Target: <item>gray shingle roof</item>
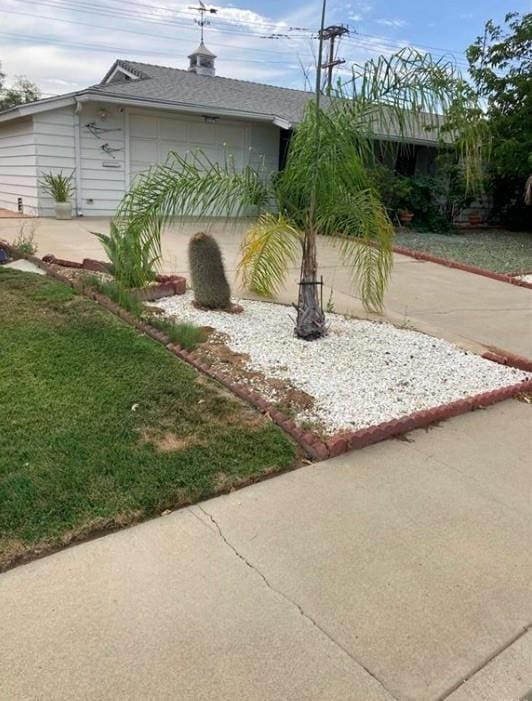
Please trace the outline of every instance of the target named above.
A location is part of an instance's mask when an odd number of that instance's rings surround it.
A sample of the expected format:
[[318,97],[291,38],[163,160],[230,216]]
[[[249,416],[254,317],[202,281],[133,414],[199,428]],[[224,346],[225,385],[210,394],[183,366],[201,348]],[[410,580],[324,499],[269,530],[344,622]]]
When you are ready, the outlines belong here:
[[202,76],[185,70],[130,61],[120,60],[116,64],[139,76],[139,80],[116,82],[94,86],[100,92],[132,98],[171,102],[188,105],[226,109],[254,114],[269,115],[295,123],[301,120],[306,105],[312,97],[312,93],[269,85],[221,77]]

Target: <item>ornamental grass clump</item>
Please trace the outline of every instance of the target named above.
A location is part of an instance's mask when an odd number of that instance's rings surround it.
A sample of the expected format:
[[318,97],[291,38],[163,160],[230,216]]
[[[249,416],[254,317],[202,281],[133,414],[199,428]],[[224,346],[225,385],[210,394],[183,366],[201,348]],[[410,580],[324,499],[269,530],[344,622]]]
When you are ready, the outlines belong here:
[[150,244],[137,238],[125,227],[116,222],[112,222],[109,235],[97,232],[92,232],[100,241],[111,264],[113,274],[118,284],[125,289],[142,288],[146,286],[155,279],[155,269],[160,259],[160,255],[154,253]]
[[189,264],[196,305],[209,309],[229,310],[231,306],[230,295],[230,288],[226,278],[225,272],[220,249],[215,239],[211,236],[203,232],[198,232],[191,239],[189,245]]
[[39,183],[42,190],[51,196],[56,203],[65,203],[69,201],[74,191],[73,180],[74,172],[71,172],[70,175],[63,175],[63,170],[61,170],[59,174],[47,173],[42,174]]

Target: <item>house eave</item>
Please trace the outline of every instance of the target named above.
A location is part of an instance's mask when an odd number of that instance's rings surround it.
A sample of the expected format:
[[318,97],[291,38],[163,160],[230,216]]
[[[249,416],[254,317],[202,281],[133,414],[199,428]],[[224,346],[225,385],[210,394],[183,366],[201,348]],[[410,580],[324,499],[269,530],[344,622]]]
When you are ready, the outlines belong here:
[[291,126],[290,122],[276,115],[242,110],[217,107],[209,105],[172,102],[150,98],[133,98],[116,94],[93,91],[87,91],[77,96],[77,101],[82,103],[95,101],[101,103],[119,104],[123,106],[153,108],[184,113],[196,114],[204,116],[212,116],[275,123],[278,127],[281,121],[284,129]]
[[32,115],[38,113],[67,106],[74,105],[76,101],[76,97],[80,93],[71,93],[71,94],[48,98],[34,102],[16,106],[0,112],[0,122],[4,122]]

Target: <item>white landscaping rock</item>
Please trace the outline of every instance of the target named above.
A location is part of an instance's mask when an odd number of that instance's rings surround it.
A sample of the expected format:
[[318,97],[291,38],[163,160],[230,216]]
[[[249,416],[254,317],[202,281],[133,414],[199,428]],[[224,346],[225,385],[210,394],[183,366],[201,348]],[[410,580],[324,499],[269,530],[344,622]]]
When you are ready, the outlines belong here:
[[516,276],[518,280],[532,284],[532,273],[528,274],[520,275]]
[[18,259],[11,262],[7,263],[2,266],[4,268],[8,268],[26,272],[34,273],[42,275],[46,274],[44,270],[43,270],[33,263],[25,259]]
[[245,310],[240,314],[198,310],[192,305],[193,293],[189,291],[184,295],[162,299],[155,303],[165,314],[179,321],[212,327],[228,336],[228,345],[232,350],[249,356],[247,367],[264,373],[267,377],[289,379],[293,385],[315,398],[315,406],[310,410],[301,411],[296,417],[298,421],[309,420],[319,422],[327,432],[359,429],[487,391],[514,384],[531,377],[530,373],[499,365],[457,348],[445,341],[411,330],[394,327],[390,324],[345,318],[335,314],[328,314],[329,336],[308,343],[294,336],[294,310],[286,306],[258,301],[238,300]]

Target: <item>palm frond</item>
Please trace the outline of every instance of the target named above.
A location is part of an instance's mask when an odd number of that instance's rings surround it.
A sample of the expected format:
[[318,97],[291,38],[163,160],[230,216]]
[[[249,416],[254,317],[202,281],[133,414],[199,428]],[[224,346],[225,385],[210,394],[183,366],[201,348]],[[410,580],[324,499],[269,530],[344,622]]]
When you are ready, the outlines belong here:
[[256,224],[248,231],[241,248],[242,254],[238,267],[238,271],[245,287],[262,296],[270,296],[276,293],[284,281],[290,263],[294,264],[301,253],[302,231],[293,226],[288,219],[281,214],[268,214],[261,215]]
[[474,187],[482,178],[482,161],[486,159],[489,148],[489,140],[484,116],[475,91],[461,76],[453,61],[445,58],[435,60],[430,53],[423,53],[407,47],[390,56],[382,56],[353,67],[352,79],[338,90],[331,107],[334,111],[343,113],[343,120],[367,140],[393,136],[396,143],[426,138],[431,133],[442,146],[454,146],[463,161],[467,187]]
[[338,210],[332,214],[331,219],[337,227],[337,233],[332,242],[338,249],[346,267],[350,270],[354,284],[358,284],[364,306],[370,311],[381,311],[392,268],[393,258],[392,254],[393,228],[385,209],[376,193],[371,188],[354,194],[349,207],[342,211]]
[[120,204],[114,221],[122,228],[127,228],[129,236],[143,242],[148,242],[153,256],[161,255],[161,233],[165,225],[176,217],[237,216],[249,212],[249,208],[261,209],[269,197],[266,179],[264,173],[249,166],[239,171],[230,157],[226,157],[223,163],[213,162],[200,150],[185,157],[171,152],[165,164],[156,166],[140,175]]

